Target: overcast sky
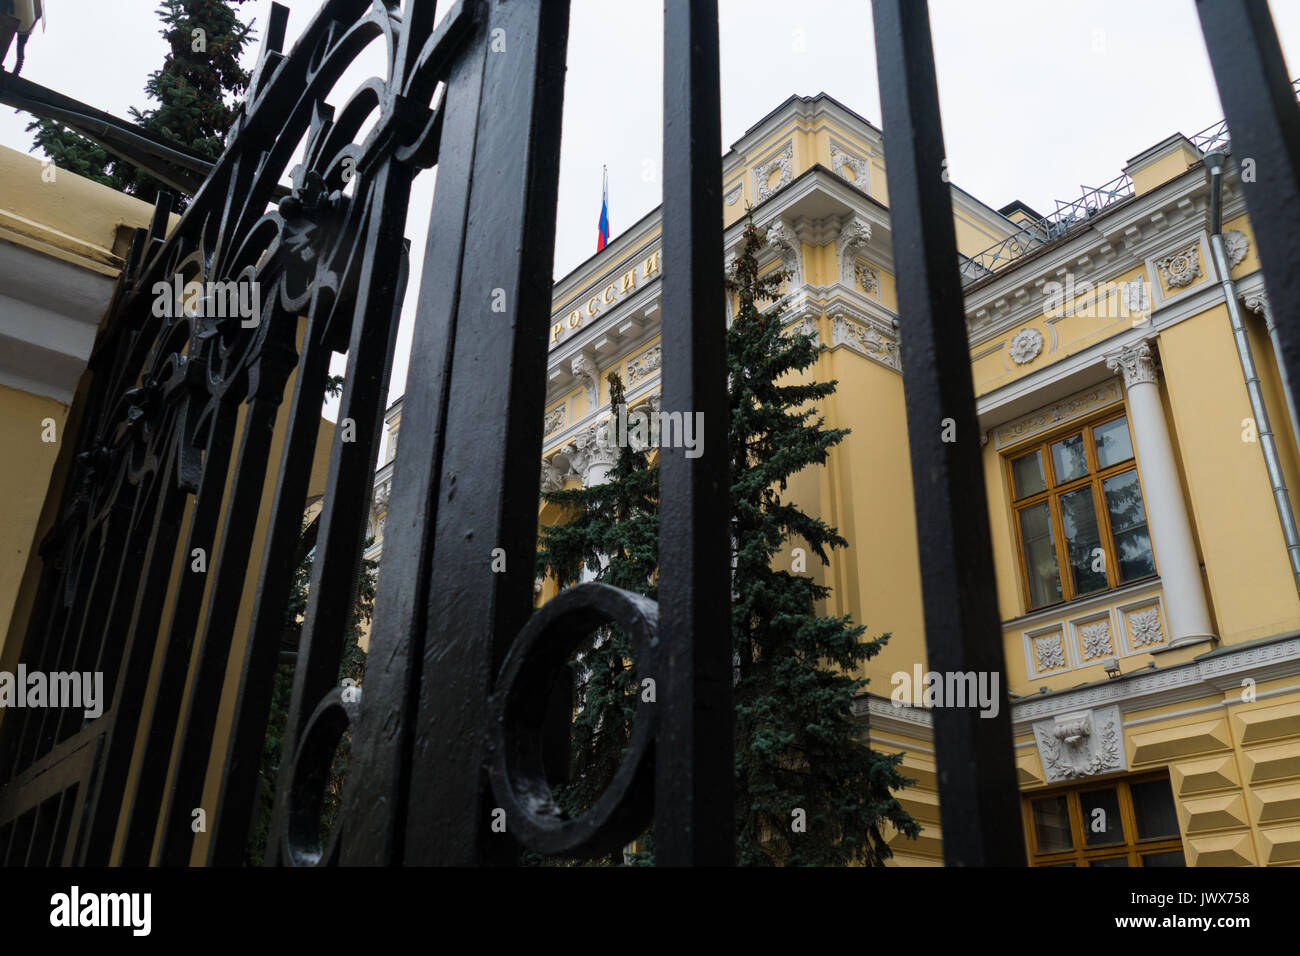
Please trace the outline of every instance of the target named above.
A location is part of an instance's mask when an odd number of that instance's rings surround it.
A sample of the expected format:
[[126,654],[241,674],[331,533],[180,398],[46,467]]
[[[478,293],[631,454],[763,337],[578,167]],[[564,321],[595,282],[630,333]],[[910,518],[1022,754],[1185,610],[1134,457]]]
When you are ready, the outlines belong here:
[[[1046,215],[1059,199],[1076,198],[1081,185],[1096,186],[1117,177],[1128,159],[1176,131],[1191,135],[1223,118],[1192,0],[931,0],[930,9],[947,154],[952,181],[996,208],[1018,198]],[[561,277],[594,253],[603,164],[609,167],[611,232],[615,237],[661,202],[662,0],[573,0],[565,97],[555,272]],[[828,93],[879,126],[880,117],[870,5],[864,0],[720,0],[723,149],[791,94]],[[47,0],[47,24],[29,42],[23,76],[124,118],[129,106],[144,107],[143,82],[165,56],[153,0]],[[435,176],[425,173],[418,181],[406,232],[412,239],[415,288]],[[1300,56],[1300,1],[1273,0],[1271,10],[1292,74]],[[27,116],[0,110],[0,143],[30,152]],[[402,392],[414,294],[408,294],[391,395]],[[290,8],[289,47],[319,5],[319,0],[282,0]],[[241,17],[265,23],[271,0],[247,0]],[[340,107],[364,70],[347,75],[331,102]]]

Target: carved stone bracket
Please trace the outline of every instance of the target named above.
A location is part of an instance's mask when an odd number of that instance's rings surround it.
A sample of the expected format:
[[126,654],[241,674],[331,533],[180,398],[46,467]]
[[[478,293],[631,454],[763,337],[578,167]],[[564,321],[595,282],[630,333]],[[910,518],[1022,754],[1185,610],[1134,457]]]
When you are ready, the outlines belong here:
[[1271,331],[1273,324],[1273,318],[1265,289],[1261,289],[1245,296],[1243,302],[1247,310],[1257,313],[1264,318],[1267,328]]
[[588,405],[588,411],[594,411],[598,404],[598,393],[599,371],[593,359],[585,353],[581,353],[573,357],[571,364],[571,374],[580,381],[584,388]]
[[840,280],[850,286],[854,284],[857,266],[857,256],[865,249],[871,238],[872,232],[870,223],[860,217],[852,216],[844,223],[836,240],[836,251]]
[[1127,769],[1122,737],[1122,724],[1118,704],[1075,712],[1037,721],[1032,726],[1047,782],[1060,782]]
[[767,244],[782,260],[782,268],[790,274],[790,280],[795,286],[802,283],[801,257],[799,252],[800,242],[787,227],[783,220],[779,218],[765,226]]

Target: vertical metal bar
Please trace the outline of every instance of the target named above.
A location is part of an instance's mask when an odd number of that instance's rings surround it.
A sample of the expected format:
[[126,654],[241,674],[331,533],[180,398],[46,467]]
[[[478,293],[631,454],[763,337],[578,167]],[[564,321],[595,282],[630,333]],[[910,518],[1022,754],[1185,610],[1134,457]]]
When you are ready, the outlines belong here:
[[389,865],[400,864],[413,734],[417,716],[432,557],[428,549],[442,498],[438,492],[450,375],[480,102],[487,42],[481,35],[472,40],[448,76],[444,101],[445,116],[437,167],[438,178],[428,230],[401,421],[401,448],[395,462],[357,736],[365,745],[354,749],[340,822],[343,834],[341,861],[346,865]]
[[[491,830],[489,791],[484,764],[488,696],[505,652],[531,613],[536,551],[538,476],[530,463],[540,459],[555,230],[562,101],[570,4],[508,2],[489,5],[486,37],[505,37],[505,50],[487,53],[482,82],[444,431],[445,436],[437,493],[440,503],[433,530],[431,575],[426,595],[427,621],[408,799],[414,810],[405,820],[403,863],[458,865],[511,859],[514,841]],[[493,573],[493,550],[504,549],[507,572]],[[505,303],[505,312],[493,311],[493,300]]]
[[[320,411],[331,352],[325,347],[311,344],[318,331],[317,306],[313,306],[305,333],[303,353],[295,379],[266,542],[263,549],[250,630],[247,640],[215,811],[210,817],[208,864],[240,865],[257,799],[257,782],[274,684],[277,658],[284,630],[284,616],[293,577],[312,460],[319,433]],[[164,827],[157,856],[162,865],[184,865],[191,857],[192,837],[183,823],[204,785],[199,771],[177,777],[164,802]],[[196,684],[178,726],[181,770],[187,760],[197,760],[196,767],[208,765],[217,700],[206,700],[205,684]],[[214,637],[229,646],[230,632],[223,620],[222,633]],[[196,653],[202,658],[209,637],[204,633]]]
[[[142,482],[135,495],[135,518],[152,521],[147,543],[141,540],[142,523],[135,526],[122,565],[140,568],[128,588],[125,571],[120,574],[106,613],[102,659],[114,655],[111,666],[102,662],[98,668],[117,675],[102,760],[94,780],[84,830],[80,833],[79,865],[108,865],[110,860],[151,669],[158,641],[158,627],[168,583],[177,563],[177,544],[185,496],[175,480],[179,435],[176,431],[159,456],[166,466],[148,478],[152,488]],[[87,618],[99,619],[93,604],[87,611]]]
[[[267,844],[267,860],[275,860],[288,817],[289,769],[306,723],[321,698],[337,683],[341,656],[354,605],[378,447],[397,333],[397,317],[406,279],[402,235],[414,170],[390,159],[374,172],[368,200],[374,205],[366,226],[365,247],[348,350],[348,364],[327,478],[286,727],[272,823]],[[343,422],[353,422],[354,435],[345,439]]]
[[[138,808],[129,806],[127,838],[122,859],[124,866],[149,863],[160,813],[165,822],[162,844],[171,847],[193,840],[192,812],[202,805],[201,796],[234,631],[256,529],[278,409],[284,386],[297,357],[281,332],[271,337],[257,361],[238,450],[228,491],[224,480],[226,463],[210,451],[203,467],[222,472],[212,489],[216,502],[205,498],[202,486],[195,507],[196,521],[204,507],[226,512],[217,549],[209,551],[207,605],[202,625],[198,626],[198,608],[178,611],[159,672],[163,681],[174,679],[179,686],[166,690],[161,684],[153,706],[166,718],[146,739],[144,759],[157,765],[152,772],[142,768],[137,780]],[[235,421],[224,422],[224,410],[211,427],[231,429],[221,439],[228,460]],[[173,771],[168,764],[176,738],[183,742]],[[293,323],[293,318],[276,314],[272,321]],[[176,779],[170,788],[164,787],[170,771]],[[163,862],[180,863],[189,858],[185,852],[182,859],[170,858]],[[215,533],[215,514],[206,519]],[[187,688],[184,680],[191,670],[194,677]],[[176,667],[176,675],[169,677],[167,667]]]
[[195,629],[210,575],[193,571],[189,558],[197,547],[213,558],[213,571],[224,554],[213,549],[228,473],[236,406],[227,400],[214,410],[198,495],[195,500],[185,546],[181,552],[183,564],[163,646],[139,771],[130,783],[122,812],[127,821],[126,837],[121,858],[122,865],[147,865],[157,823],[159,803],[167,772],[184,687],[189,668]]
[[[1005,673],[982,463],[949,186],[942,177],[945,159],[927,4],[921,0],[873,0],[873,11],[890,201],[890,229],[896,267],[906,405],[922,579],[929,670],[943,673],[996,674],[1005,695]],[[984,718],[977,708],[934,708],[933,713],[938,765],[943,846],[947,865],[1025,865],[1008,705],[1004,696],[995,716]],[[956,441],[944,441],[945,424],[955,428]]]
[[1295,312],[1300,298],[1300,146],[1300,109],[1265,0],[1197,0],[1197,8],[1231,139],[1229,148],[1239,164],[1249,160],[1253,181],[1243,177],[1241,185],[1259,249],[1269,301],[1276,314],[1277,328],[1282,347],[1279,359],[1290,381],[1300,381],[1300,323]]
[[661,676],[661,722],[656,749],[656,861],[662,865],[732,865],[734,861],[734,795],[729,511],[728,398],[726,387],[719,59],[717,0],[666,0],[664,60],[663,333],[663,411],[703,417],[702,455],[688,460],[684,448],[661,448],[660,614],[665,673]]

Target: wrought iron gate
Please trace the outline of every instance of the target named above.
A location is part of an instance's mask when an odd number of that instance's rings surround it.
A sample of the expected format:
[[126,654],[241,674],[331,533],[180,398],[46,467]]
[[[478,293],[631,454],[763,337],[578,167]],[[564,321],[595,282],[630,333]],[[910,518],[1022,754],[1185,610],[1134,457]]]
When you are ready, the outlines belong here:
[[[544,853],[591,854],[620,845],[654,818],[660,864],[729,864],[733,858],[731,672],[725,454],[663,450],[660,605],[599,584],[573,588],[532,613],[537,481],[546,363],[568,10],[565,0],[461,0],[435,25],[435,0],[327,0],[288,56],[281,53],[288,11],[275,6],[258,69],[226,152],[170,236],[165,204],[136,238],[74,413],[77,452],[55,528],[42,545],[43,573],[21,656],[28,669],[103,672],[113,694],[101,718],[81,722],[72,711],[31,710],[5,720],[0,748],[0,860],[7,864],[190,863],[192,810],[202,806],[208,776],[218,781],[206,862],[239,864],[252,818],[272,685],[331,355],[347,353],[339,429],[332,448],[267,858],[289,865],[508,862],[521,844]],[[909,420],[930,662],[939,671],[1003,670],[978,441],[939,441],[942,418],[974,437],[976,420],[926,5],[906,0],[874,2]],[[725,417],[718,30],[716,0],[665,0],[664,124],[664,326],[664,409]],[[574,821],[553,812],[542,751],[549,688],[578,638],[604,621],[621,623],[659,687],[657,705],[639,708],[627,757],[605,796]],[[1279,159],[1271,197],[1250,199],[1273,301],[1284,304],[1300,222],[1300,122],[1263,0],[1199,0],[1235,143]],[[353,592],[405,278],[403,232],[413,176],[438,168],[363,699],[348,701],[334,683]],[[995,720],[957,709],[935,712],[945,853],[950,864],[1024,863],[1006,707]],[[257,284],[262,306],[254,324],[204,308],[159,315],[155,286],[185,282]],[[356,742],[341,818],[326,847],[318,844],[320,793],[336,742],[349,726]],[[385,49],[387,74],[364,83],[336,116],[323,97],[370,40]],[[241,596],[252,579],[256,594],[238,681],[226,681]],[[223,696],[233,700],[233,728],[222,767],[208,769]],[[1291,315],[1279,309],[1288,373],[1300,381],[1300,334]],[[300,142],[306,147],[288,196],[271,206]],[[492,833],[490,812],[505,808],[512,839]],[[493,548],[523,573],[491,573]],[[501,440],[449,442],[448,436],[481,434]],[[276,434],[284,436],[277,468],[269,468]],[[1259,69],[1228,71],[1245,56]]]

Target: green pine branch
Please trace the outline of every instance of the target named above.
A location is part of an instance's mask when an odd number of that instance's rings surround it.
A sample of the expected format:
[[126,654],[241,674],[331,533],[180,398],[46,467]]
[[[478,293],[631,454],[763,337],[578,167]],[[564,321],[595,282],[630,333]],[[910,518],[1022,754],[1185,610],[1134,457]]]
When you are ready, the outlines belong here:
[[[240,111],[240,98],[246,93],[252,75],[240,66],[240,57],[253,36],[253,23],[243,24],[231,4],[246,0],[162,0],[157,12],[163,26],[160,32],[169,49],[161,68],[150,74],[145,84],[146,98],[158,106],[142,110],[129,108],[130,119],[161,140],[193,150],[213,161],[219,158],[226,145],[226,134]],[[58,167],[153,203],[160,192],[174,190],[55,121],[38,118],[25,128],[34,134],[33,146],[41,151]],[[188,199],[176,195],[177,208],[184,208]]]

